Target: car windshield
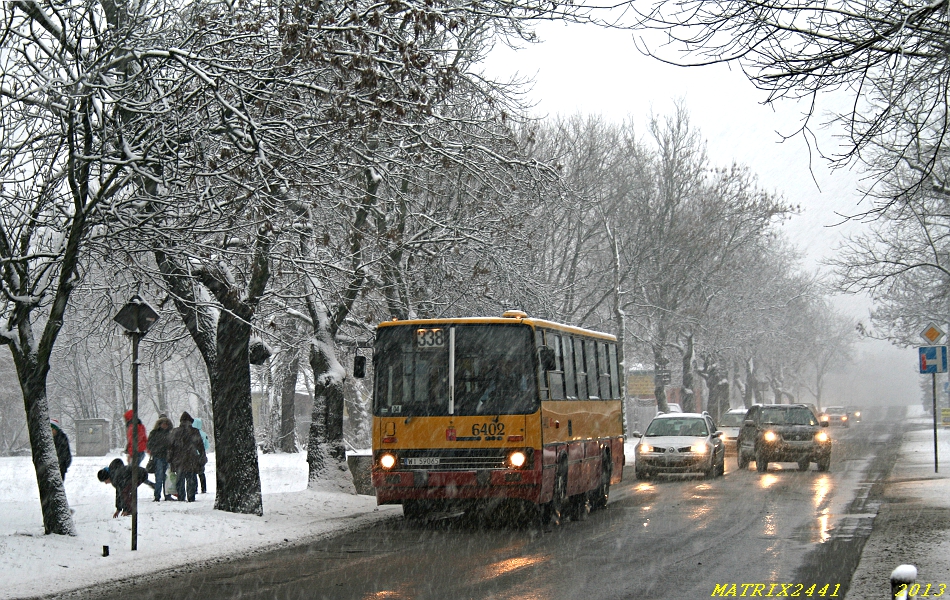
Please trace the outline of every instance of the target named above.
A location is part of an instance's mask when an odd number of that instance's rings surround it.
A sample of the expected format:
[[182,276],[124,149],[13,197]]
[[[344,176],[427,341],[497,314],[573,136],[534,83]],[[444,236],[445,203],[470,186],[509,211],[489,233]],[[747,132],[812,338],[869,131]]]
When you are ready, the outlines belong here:
[[645,434],[647,437],[666,436],[686,436],[699,437],[708,435],[708,429],[703,418],[694,418],[685,417],[683,418],[672,418],[654,419],[649,426]]
[[765,408],[762,412],[762,421],[764,424],[785,425],[809,425],[814,426],[818,424],[812,412],[808,409],[803,407],[796,407],[794,408]]
[[720,427],[736,427],[741,425],[745,417],[745,412],[737,413],[727,413],[721,417],[719,423]]
[[846,410],[842,407],[828,407],[826,411],[828,415],[829,414],[837,414],[835,415],[845,414]]

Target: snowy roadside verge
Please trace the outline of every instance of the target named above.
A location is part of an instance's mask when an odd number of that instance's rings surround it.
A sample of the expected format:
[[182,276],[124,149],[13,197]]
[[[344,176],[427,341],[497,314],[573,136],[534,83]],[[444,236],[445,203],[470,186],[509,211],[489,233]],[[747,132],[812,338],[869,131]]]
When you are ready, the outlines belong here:
[[[214,511],[214,454],[207,468],[208,494],[198,494],[195,503],[152,501],[152,490],[144,485],[139,488],[138,550],[131,552],[131,518],[113,519],[115,489],[98,481],[95,473],[117,455],[75,458],[66,478],[66,490],[79,534],[75,537],[44,535],[33,467],[29,457],[0,458],[0,598],[16,598],[55,595],[103,583],[129,579],[297,543],[401,515],[399,506],[376,507],[375,497],[307,489],[306,453],[259,455],[264,505],[264,517]],[[109,557],[102,556],[105,545],[109,546]]]

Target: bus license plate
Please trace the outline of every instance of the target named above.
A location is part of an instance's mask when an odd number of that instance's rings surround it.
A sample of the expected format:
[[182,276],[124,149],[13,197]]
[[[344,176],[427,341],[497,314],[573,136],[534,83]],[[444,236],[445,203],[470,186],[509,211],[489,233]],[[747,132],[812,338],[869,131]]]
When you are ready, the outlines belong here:
[[436,457],[419,457],[415,458],[408,458],[404,459],[407,466],[431,466],[440,464],[440,458]]

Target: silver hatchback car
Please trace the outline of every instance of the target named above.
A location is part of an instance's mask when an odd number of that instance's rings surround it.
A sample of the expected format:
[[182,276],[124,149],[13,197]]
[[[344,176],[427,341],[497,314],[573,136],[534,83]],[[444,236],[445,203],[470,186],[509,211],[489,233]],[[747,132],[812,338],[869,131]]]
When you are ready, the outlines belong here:
[[724,474],[725,446],[722,439],[722,432],[717,429],[709,414],[687,413],[667,413],[658,415],[654,418],[635,447],[635,472],[637,479],[646,479],[658,473],[701,473],[710,478]]

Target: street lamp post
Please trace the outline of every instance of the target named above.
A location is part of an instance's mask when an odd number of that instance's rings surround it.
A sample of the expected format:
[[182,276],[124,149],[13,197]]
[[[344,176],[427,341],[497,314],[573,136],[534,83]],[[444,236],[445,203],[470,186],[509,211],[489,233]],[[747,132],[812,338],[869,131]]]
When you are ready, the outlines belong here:
[[153,324],[159,320],[159,315],[150,305],[136,294],[129,301],[114,317],[114,321],[120,325],[132,339],[131,379],[132,385],[132,434],[130,464],[129,466],[132,474],[132,510],[131,551],[137,551],[137,523],[138,452],[138,353],[140,340],[147,332]]

